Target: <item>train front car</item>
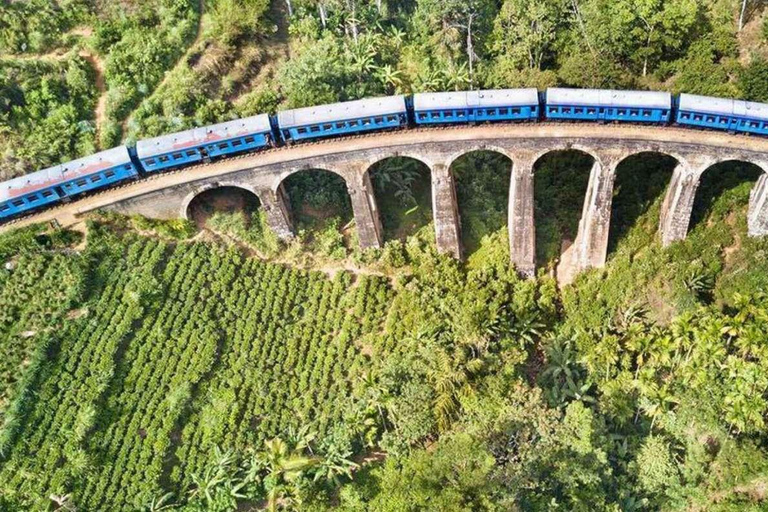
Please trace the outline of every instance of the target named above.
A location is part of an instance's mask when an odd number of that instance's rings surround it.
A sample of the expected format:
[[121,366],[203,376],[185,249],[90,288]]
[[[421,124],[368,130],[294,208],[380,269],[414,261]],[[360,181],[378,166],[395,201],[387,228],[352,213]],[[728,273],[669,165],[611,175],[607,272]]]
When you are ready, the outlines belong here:
[[124,145],[79,159],[61,164],[0,183],[0,220],[8,219],[61,201],[65,198],[75,196],[90,191],[107,187],[112,184],[138,177],[138,172],[130,157],[128,150]]
[[531,121],[539,119],[539,103],[538,92],[534,87],[525,89],[507,89],[476,91],[425,93],[414,94],[413,98],[415,122],[422,125],[435,124],[448,124],[493,121]]
[[303,140],[396,128],[407,125],[407,110],[404,96],[381,97],[344,102],[296,109],[278,112],[277,116],[281,137],[285,143]]
[[270,145],[271,135],[271,128],[268,115],[264,114],[207,126],[138,141],[136,145],[137,154],[145,171],[149,173],[200,161],[207,157],[216,157],[260,149]]
[[669,122],[672,108],[672,97],[670,93],[649,91],[623,91],[599,89],[584,89],[548,88],[546,94],[545,115],[547,119],[562,120],[612,121],[623,122],[665,124]]
[[768,104],[713,97],[685,94],[680,94],[676,122],[681,125],[686,125],[695,127],[710,128],[729,131],[768,135]]

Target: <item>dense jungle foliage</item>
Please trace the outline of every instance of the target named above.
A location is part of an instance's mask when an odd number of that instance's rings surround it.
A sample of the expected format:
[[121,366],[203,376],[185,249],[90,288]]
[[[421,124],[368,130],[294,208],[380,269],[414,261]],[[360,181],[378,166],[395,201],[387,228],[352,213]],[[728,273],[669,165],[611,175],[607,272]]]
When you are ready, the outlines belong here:
[[[272,234],[255,197],[237,202],[213,189],[194,203],[196,224],[95,214],[78,232],[34,226],[0,234],[0,510],[295,510],[748,511],[768,508],[768,240],[747,237],[746,209],[759,169],[736,162],[715,165],[702,176],[688,239],[662,249],[657,234],[661,203],[676,162],[660,154],[635,155],[617,168],[607,266],[560,288],[553,277],[563,249],[575,238],[592,161],[588,155],[571,151],[547,155],[535,167],[537,278],[523,281],[510,266],[506,226],[510,161],[493,151],[468,154],[453,163],[467,260],[458,263],[435,252],[429,169],[412,159],[391,157],[370,170],[387,242],[381,250],[360,251],[346,185],[336,175],[307,169],[284,182],[299,235],[287,244]],[[726,95],[768,101],[768,24],[763,2],[720,0],[273,0],[33,0],[0,4],[0,177],[17,175],[124,141],[278,108],[397,92],[528,85],[632,87]]]
[[208,229],[200,236],[191,224],[102,215],[89,220],[85,241],[80,233],[31,227],[0,236],[0,270],[2,378],[0,384],[0,510],[329,510],[761,510],[766,506],[768,387],[768,241],[746,237],[746,204],[758,173],[746,164],[720,164],[707,172],[697,195],[690,237],[663,250],[656,236],[660,204],[674,164],[660,155],[641,155],[618,169],[608,265],[561,289],[551,275],[560,253],[554,248],[573,234],[570,218],[578,218],[582,199],[575,192],[590,167],[580,152],[558,154],[536,168],[537,243],[544,247],[538,279],[522,281],[508,263],[505,215],[509,162],[494,153],[479,151],[454,164],[468,260],[463,264],[436,254],[428,201],[429,177],[415,162],[397,158],[384,162],[372,173],[388,236],[384,249],[360,251],[341,196],[344,185],[316,170],[299,173],[287,184],[300,230],[297,239],[285,246],[270,232],[258,207],[246,213],[217,211],[215,200],[201,206]]

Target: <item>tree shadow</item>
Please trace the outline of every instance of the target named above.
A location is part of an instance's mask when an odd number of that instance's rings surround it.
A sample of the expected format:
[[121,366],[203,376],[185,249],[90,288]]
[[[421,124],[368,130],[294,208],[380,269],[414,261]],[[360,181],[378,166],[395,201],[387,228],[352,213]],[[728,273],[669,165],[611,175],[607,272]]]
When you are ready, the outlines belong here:
[[456,181],[457,197],[461,220],[462,240],[466,255],[470,255],[479,248],[484,238],[507,226],[508,202],[512,163],[508,157],[495,151],[481,150],[467,153],[455,160],[451,166],[451,170]]
[[287,177],[284,182],[285,190],[289,198],[292,212],[297,228],[315,228],[323,226],[329,219],[339,219],[343,226],[347,224],[352,220],[352,213],[351,200],[344,179],[340,176],[332,172],[320,169],[301,170]]
[[534,165],[534,200],[536,263],[538,267],[547,267],[558,261],[565,244],[573,242],[577,234],[590,174],[594,161],[593,156],[577,150],[551,151],[543,156]]
[[763,171],[756,165],[747,162],[735,161],[727,161],[715,165],[707,169],[701,177],[694,201],[690,224],[689,231],[697,227],[714,215],[724,216],[731,212],[733,208],[744,202],[744,196],[748,197],[749,190],[761,175]]
[[384,233],[384,240],[404,240],[409,236],[414,234],[432,221],[431,187],[431,173],[429,167],[421,161],[407,157],[390,157],[375,163],[368,171],[374,190]]
[[[660,199],[667,188],[674,170],[678,164],[677,160],[671,156],[659,153],[645,152],[628,157],[618,165],[615,177],[608,246],[608,254],[615,252],[618,247],[638,221]],[[654,226],[654,233],[657,228],[659,219],[658,212],[654,212],[654,218],[647,221]]]

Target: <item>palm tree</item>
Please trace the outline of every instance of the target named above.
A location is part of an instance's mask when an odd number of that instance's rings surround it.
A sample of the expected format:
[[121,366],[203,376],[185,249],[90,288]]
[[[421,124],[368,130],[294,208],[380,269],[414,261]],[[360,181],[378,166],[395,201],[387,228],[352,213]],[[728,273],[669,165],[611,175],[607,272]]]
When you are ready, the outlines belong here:
[[297,501],[297,493],[299,481],[306,471],[315,466],[321,461],[318,457],[304,455],[301,449],[291,449],[287,443],[279,438],[275,438],[265,442],[265,449],[256,455],[256,464],[265,470],[268,474],[264,481],[267,492],[268,510],[273,511],[277,510],[278,505]]

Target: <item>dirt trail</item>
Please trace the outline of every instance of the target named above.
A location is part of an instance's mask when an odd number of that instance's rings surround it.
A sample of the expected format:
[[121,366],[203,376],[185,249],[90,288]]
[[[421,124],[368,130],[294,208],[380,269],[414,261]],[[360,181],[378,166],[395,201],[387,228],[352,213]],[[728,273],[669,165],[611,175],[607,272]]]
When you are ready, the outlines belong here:
[[[99,94],[94,114],[97,131],[97,136],[105,120],[106,110],[106,85],[104,77],[104,65],[100,56],[91,52],[85,48],[78,51],[78,55],[88,61],[96,75],[95,84]],[[50,60],[59,61],[68,57],[71,53],[71,51],[62,52],[60,48],[44,54],[17,56],[10,57],[9,60]],[[69,34],[76,35],[83,37],[90,37],[93,32],[92,27],[79,27],[70,31]]]
[[[155,88],[150,95],[146,96],[145,99],[151,97],[154,93],[162,88],[166,83],[170,76],[172,76],[173,72],[181,63],[185,62],[189,54],[198,44],[202,38],[203,30],[203,24],[204,6],[205,0],[198,0],[199,14],[197,28],[197,32],[194,41],[189,45],[184,53],[177,61],[173,68],[166,71],[162,80]],[[124,137],[131,118],[136,109],[134,109],[121,121],[121,132]],[[136,108],[138,108],[144,101],[143,99]]]

